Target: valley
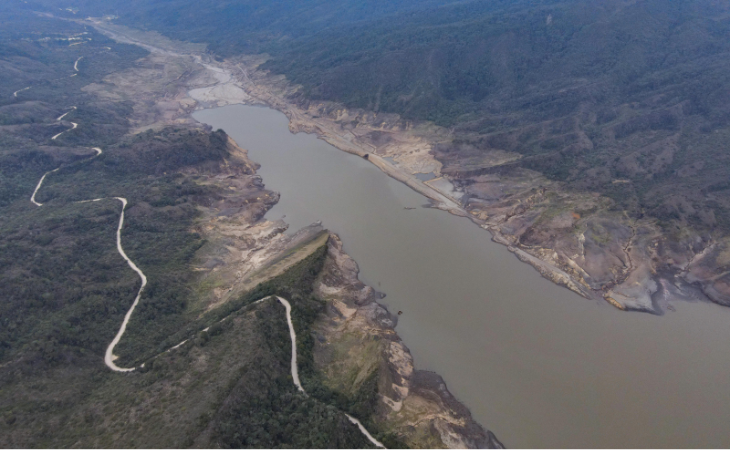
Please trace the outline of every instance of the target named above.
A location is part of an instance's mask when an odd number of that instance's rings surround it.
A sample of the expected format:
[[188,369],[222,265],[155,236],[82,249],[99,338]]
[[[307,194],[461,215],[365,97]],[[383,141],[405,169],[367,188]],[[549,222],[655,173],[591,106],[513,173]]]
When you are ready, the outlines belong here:
[[[671,405],[688,401],[688,392],[681,389],[675,391],[677,382],[694,384],[686,380],[681,382],[673,377],[656,387],[656,378],[645,375],[649,373],[664,372],[664,368],[681,360],[680,366],[688,365],[708,368],[703,372],[708,375],[721,373],[722,369],[709,367],[724,359],[718,355],[710,356],[701,362],[696,357],[699,348],[709,348],[697,341],[696,331],[702,329],[702,341],[713,340],[724,326],[726,315],[714,313],[713,305],[690,305],[680,309],[687,314],[670,315],[655,319],[648,317],[626,317],[620,312],[606,316],[606,310],[596,309],[592,304],[584,305],[579,304],[580,300],[570,298],[558,289],[546,299],[544,286],[532,290],[524,300],[531,301],[539,297],[543,305],[534,312],[534,320],[524,313],[524,309],[516,309],[511,315],[513,322],[506,322],[504,328],[498,328],[503,334],[505,340],[500,343],[498,355],[503,353],[509,341],[519,342],[525,339],[519,328],[511,329],[509,323],[534,323],[529,328],[539,336],[550,336],[544,348],[538,340],[530,339],[531,347],[520,344],[517,350],[522,355],[515,366],[532,364],[531,361],[547,354],[557,358],[555,363],[541,365],[541,371],[553,365],[550,376],[542,379],[543,386],[552,386],[541,392],[533,391],[531,396],[526,397],[522,405],[518,402],[511,406],[509,401],[516,402],[510,393],[535,385],[535,379],[527,376],[519,380],[514,380],[514,373],[494,367],[489,357],[490,351],[485,349],[481,338],[467,345],[466,341],[473,340],[476,333],[483,333],[484,321],[474,320],[457,340],[452,331],[436,332],[453,307],[450,303],[443,308],[432,308],[440,311],[434,315],[438,320],[425,319],[423,313],[417,313],[424,303],[431,309],[438,297],[425,302],[423,298],[431,298],[429,294],[418,296],[409,295],[408,290],[413,288],[413,284],[403,281],[406,288],[399,288],[391,278],[391,284],[383,284],[383,290],[392,296],[394,308],[417,314],[419,318],[409,319],[408,315],[399,318],[399,330],[415,352],[416,360],[435,368],[449,379],[461,380],[461,384],[452,387],[460,398],[472,399],[466,403],[483,423],[496,424],[500,430],[509,430],[507,443],[516,442],[518,446],[532,446],[551,441],[556,446],[574,445],[575,439],[586,439],[581,444],[588,446],[601,442],[605,445],[624,445],[630,440],[640,438],[652,423],[658,424],[671,419],[659,417],[653,406],[658,402],[666,402],[666,410],[672,417],[676,411]],[[440,199],[447,199],[455,195],[453,187],[448,184],[435,185],[443,190],[437,191],[427,183],[421,182],[415,174],[439,170],[438,161],[421,154],[404,163],[395,158],[415,152],[427,142],[419,137],[419,133],[426,134],[415,125],[404,132],[395,125],[391,129],[387,123],[378,122],[384,115],[377,115],[380,119],[364,114],[353,119],[345,109],[336,109],[338,105],[331,105],[331,111],[318,106],[313,112],[303,112],[294,105],[276,96],[270,92],[288,92],[289,86],[283,78],[271,78],[267,73],[258,73],[245,64],[252,64],[254,69],[261,60],[254,59],[247,63],[243,62],[231,63],[228,76],[215,70],[215,78],[219,83],[216,88],[220,92],[237,92],[233,97],[218,97],[209,93],[214,89],[205,90],[205,97],[200,97],[205,106],[217,106],[240,102],[257,105],[264,104],[275,107],[287,114],[289,130],[313,132],[328,142],[359,157],[361,162],[367,166],[371,163],[380,161],[378,153],[382,152],[383,165],[375,164],[379,169],[409,164],[413,167],[410,173],[401,167],[394,178],[405,183],[430,198],[436,206],[449,210],[449,204],[445,201],[438,203]],[[512,246],[511,250],[538,267],[546,278],[554,278],[565,284],[574,283],[573,288],[587,296],[607,303],[603,296],[585,290],[585,285],[572,279],[567,271],[561,271],[517,247]],[[327,217],[326,224],[333,227],[332,217],[314,213],[317,207],[314,203],[306,203],[298,199],[281,211],[287,214],[286,220],[302,225]],[[633,431],[630,436],[624,434],[620,441],[614,440],[619,436],[606,436],[602,430],[610,429],[609,422],[615,427],[625,426],[626,414],[621,404],[630,399],[625,396],[636,389],[641,390],[646,403],[632,403],[635,413],[632,417]],[[367,235],[363,229],[356,233],[346,233],[346,229],[353,226],[348,223],[347,228],[336,224],[335,229],[345,234],[345,242],[352,247],[358,261],[366,263],[368,255],[354,247],[360,234]],[[642,359],[647,352],[655,355],[657,366],[647,372],[645,366],[636,366],[636,370],[631,370],[622,362]],[[469,304],[484,311],[476,317],[488,317],[490,307],[479,303],[484,294],[472,292],[462,294]],[[385,140],[385,151],[380,151],[378,145],[370,143],[366,146],[357,138],[375,131]],[[591,432],[586,431],[592,427],[588,422],[580,422],[579,417],[590,418],[596,409],[602,410],[603,425],[607,428],[597,427]],[[266,114],[262,112],[253,113],[249,116],[244,115],[221,127],[233,131],[236,123],[258,123],[255,118]],[[523,297],[506,283],[507,275],[500,273],[501,278],[495,283],[506,284],[501,297],[506,300]],[[289,171],[283,178],[275,181],[280,187],[283,179],[290,179],[295,191],[303,191],[307,179],[299,180]],[[689,430],[712,425],[704,417],[698,421],[686,415],[683,420]],[[256,134],[256,130],[269,129],[274,125],[266,124],[253,125],[246,133],[236,137],[244,142],[249,137]],[[457,356],[464,352],[464,346],[469,347],[470,356],[467,360],[484,362],[479,364],[472,364],[470,370],[465,370],[464,361]],[[569,407],[560,408],[560,412],[555,411],[555,403],[567,401],[565,394],[559,399],[554,395],[571,390]],[[554,435],[556,429],[565,430],[567,417],[573,417],[575,429],[566,435]],[[484,376],[485,370],[498,373],[491,378],[492,388],[486,388],[478,380]],[[656,336],[667,345],[667,352],[658,349],[655,343],[642,337],[648,334]],[[527,416],[532,417],[529,433],[521,425],[512,430],[509,424],[515,424],[517,420],[526,420]],[[698,438],[692,433],[681,432],[676,435],[663,435],[676,444],[683,434],[694,441]],[[588,393],[606,389],[601,398],[612,398],[616,401],[595,403],[595,397]],[[546,379],[574,377],[568,384],[574,386],[570,389]],[[381,273],[370,277],[367,270],[364,274],[372,284],[384,281],[386,276]],[[543,420],[549,410],[563,419],[556,419],[562,426],[556,427],[552,421]],[[479,235],[479,228],[469,225],[475,229],[468,234],[472,243],[485,239]],[[690,300],[703,298],[701,294],[690,286],[685,285]],[[404,267],[415,263],[407,262],[390,271],[406,279]],[[660,443],[650,440],[644,441],[640,440],[628,445],[670,445],[668,441]],[[277,160],[286,160],[297,157],[283,154],[264,164],[263,170]],[[563,321],[574,325],[557,336],[555,331]],[[499,381],[500,376],[509,381],[503,395],[496,394],[500,386],[505,386],[504,381]],[[682,348],[688,350],[681,357],[671,352],[670,348]],[[454,264],[480,268],[480,262],[472,261],[468,264],[463,261]],[[463,315],[456,314],[454,327],[463,326]],[[308,167],[309,173],[318,173],[304,161],[298,161],[299,168]],[[510,269],[515,276],[530,277],[511,265]],[[668,290],[679,287],[661,280],[662,289]],[[666,302],[672,298],[663,291],[656,299]],[[585,349],[577,352],[582,356],[576,358],[575,346],[580,341]],[[716,402],[712,402],[719,411],[723,409],[723,401],[718,397]],[[227,118],[237,117],[233,109],[221,114]],[[572,360],[577,364],[570,369],[560,365]],[[586,377],[586,371],[601,373],[601,377]],[[495,411],[492,407],[497,396],[501,411]],[[263,86],[257,86],[251,81],[261,76]],[[341,167],[345,164],[353,164],[340,159],[333,166]],[[451,208],[456,216],[465,216],[465,212]],[[341,122],[332,123],[330,118],[334,116],[341,117]],[[286,203],[287,194],[271,212],[276,212],[279,204]],[[496,285],[487,283],[483,289],[493,290]],[[700,346],[695,348],[685,345],[691,341]],[[416,167],[419,162],[425,164],[421,172]],[[277,148],[282,147],[282,143],[265,145]],[[319,161],[314,164],[327,167],[327,162]],[[453,288],[453,284],[440,280],[443,285]],[[382,230],[376,234],[383,237],[388,233]],[[619,251],[629,251],[624,243]],[[330,177],[333,170],[320,175]],[[416,302],[412,304],[405,300],[410,297]],[[371,261],[366,268],[371,271],[373,266]],[[473,279],[463,281],[468,284],[474,284]],[[192,91],[190,95],[199,95],[200,91]],[[460,259],[464,258],[463,248],[460,250]],[[513,408],[520,413],[507,413]],[[386,116],[392,119],[397,123],[398,117]],[[237,81],[234,76],[237,72],[241,76]],[[544,319],[555,315],[554,321]],[[501,355],[501,365],[507,364]],[[718,435],[708,430],[706,435]],[[396,151],[400,146],[407,150]],[[125,39],[135,39],[126,34]],[[434,240],[424,245],[432,246]],[[263,155],[256,159],[263,162]],[[346,203],[337,207],[347,208]],[[303,157],[306,161],[313,155]],[[532,436],[526,439],[525,432]],[[505,314],[504,310],[498,310],[500,314]],[[592,399],[590,404],[585,403],[588,399]],[[708,326],[708,319],[714,324]],[[302,142],[298,145],[310,146]],[[501,340],[499,336],[491,340]],[[270,180],[273,174],[265,177]],[[565,436],[568,440],[564,441],[561,436]],[[448,358],[443,355],[455,355]],[[247,149],[253,144],[246,144]],[[369,155],[367,160],[362,156]],[[325,158],[333,159],[334,155]],[[484,249],[486,255],[490,251]],[[292,215],[292,210],[298,214]],[[466,384],[471,388],[465,389]],[[373,244],[363,243],[368,246]]]
[[[19,303],[5,303],[1,318],[8,327],[2,337],[0,405],[2,440],[4,446],[205,446],[218,445],[366,447],[370,444],[432,446],[466,446],[501,445],[478,425],[440,384],[420,386],[406,347],[393,332],[371,334],[380,327],[393,328],[392,316],[379,305],[363,336],[377,342],[386,334],[390,343],[373,356],[382,363],[367,367],[366,379],[355,380],[342,392],[325,387],[312,363],[311,340],[290,341],[274,306],[257,301],[274,293],[291,300],[289,330],[308,328],[328,304],[311,292],[331,257],[325,251],[339,241],[318,225],[288,235],[286,222],[261,219],[279,195],[265,189],[255,163],[224,132],[204,129],[188,116],[196,102],[186,92],[215,84],[218,71],[200,65],[201,58],[139,53],[117,68],[97,58],[100,53],[114,56],[133,47],[105,40],[85,27],[38,14],[32,20],[56,26],[62,44],[70,36],[87,35],[82,43],[86,53],[71,60],[73,74],[62,82],[78,83],[73,103],[57,98],[57,89],[38,93],[46,98],[22,99],[13,91],[11,108],[44,108],[58,100],[76,105],[43,119],[29,109],[24,124],[3,127],[3,139],[22,140],[38,150],[4,148],[2,168],[23,181],[4,180],[3,189],[14,189],[19,195],[6,198],[6,214],[0,223],[5,293]],[[408,395],[439,414],[416,413],[395,424],[377,404],[377,392],[393,383],[420,388]],[[287,383],[289,360],[280,358],[293,343],[303,351],[301,385]],[[376,295],[357,280],[357,267],[336,269],[349,274],[343,281],[372,296],[358,298],[364,314],[372,314]],[[12,173],[11,158],[31,158],[49,154],[44,165]],[[54,133],[35,141],[23,134],[34,122]],[[29,44],[48,61],[62,54],[42,44]],[[89,120],[89,110],[119,112],[119,117]],[[402,356],[397,371],[387,357],[394,348]],[[35,269],[24,254],[46,263]],[[27,61],[7,59],[4,70]],[[99,74],[99,63],[112,70]],[[394,375],[409,367],[408,375]],[[418,436],[410,429],[417,422]]]
[[[727,447],[725,425],[730,399],[724,343],[730,311],[724,141],[727,130],[722,88],[725,8],[713,1],[681,6],[619,0],[577,7],[571,2],[394,2],[382,10],[351,2],[303,6],[295,3],[272,19],[275,9],[202,1],[196,14],[160,20],[189,7],[187,0],[154,5],[132,0],[108,16],[106,2],[79,1],[78,7],[55,11],[52,0],[38,0],[29,5],[4,5],[0,48],[0,296],[0,445],[19,447],[503,447]],[[666,47],[656,48],[655,35],[668,36]],[[613,66],[614,54],[631,55]]]
[[[712,241],[702,247],[707,237],[689,233],[679,246],[666,236],[652,218],[636,219],[615,208],[612,200],[594,193],[577,193],[565,189],[564,185],[532,171],[512,166],[522,156],[500,150],[479,153],[480,163],[470,156],[468,145],[454,154],[454,138],[449,130],[432,124],[402,119],[398,115],[346,108],[336,103],[304,100],[299,93],[300,88],[259,67],[266,61],[258,55],[220,62],[210,76],[216,81],[212,87],[192,90],[190,95],[206,107],[237,103],[266,105],[287,114],[292,131],[314,133],[339,149],[364,157],[388,174],[430,199],[435,207],[467,217],[491,233],[495,241],[507,246],[520,260],[533,266],[545,277],[587,298],[604,300],[618,308],[660,314],[673,308],[668,299],[696,301],[707,299],[724,305],[725,301],[714,285],[721,282],[722,274],[708,269],[706,265],[723,251],[723,243]],[[137,38],[134,32],[96,21],[95,26],[113,36],[151,47]],[[434,178],[425,182],[418,179],[423,173]],[[154,43],[165,38],[147,35]]]

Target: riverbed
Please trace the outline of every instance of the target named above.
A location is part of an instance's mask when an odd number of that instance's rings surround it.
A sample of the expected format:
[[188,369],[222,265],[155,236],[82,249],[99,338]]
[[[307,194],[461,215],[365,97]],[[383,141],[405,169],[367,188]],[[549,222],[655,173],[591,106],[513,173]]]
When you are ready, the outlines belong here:
[[677,311],[660,317],[620,311],[603,302],[589,301],[546,280],[490,238],[490,234],[467,219],[426,207],[426,198],[389,177],[366,160],[340,151],[312,135],[289,133],[287,118],[278,111],[254,106],[236,105],[194,112],[195,119],[226,131],[261,167],[259,171],[267,188],[281,193],[280,202],[266,214],[268,219],[284,219],[293,231],[317,221],[342,237],[346,251],[359,263],[362,280],[388,296],[382,301],[391,311],[402,311],[396,330],[413,353],[417,368],[435,371],[444,377],[451,392],[471,410],[475,418],[509,447],[730,447],[727,419],[730,415],[730,310],[710,303],[675,303]]

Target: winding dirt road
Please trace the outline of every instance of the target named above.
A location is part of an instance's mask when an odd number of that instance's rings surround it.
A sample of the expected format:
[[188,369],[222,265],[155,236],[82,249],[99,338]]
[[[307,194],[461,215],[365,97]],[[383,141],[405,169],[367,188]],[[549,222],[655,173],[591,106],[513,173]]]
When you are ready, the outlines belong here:
[[[121,233],[124,223],[124,215],[128,200],[123,197],[114,197],[113,199],[120,201],[122,205],[116,236],[116,243],[118,252],[127,263],[131,269],[137,273],[141,280],[141,285],[133,303],[125,315],[124,319],[115,337],[106,349],[104,361],[108,368],[116,372],[133,372],[137,367],[125,368],[117,366],[114,361],[118,358],[113,352],[115,347],[120,341],[126,331],[127,326],[139,302],[144,289],[147,283],[147,277],[125,253],[121,243]],[[291,316],[291,304],[284,298],[277,296],[278,301],[285,307],[292,348],[291,355],[291,373],[293,382],[299,391],[307,395],[301,384],[298,372],[296,335]],[[379,448],[387,448],[372,436],[359,420],[345,413],[345,415],[351,423],[357,425],[362,434],[374,445]],[[204,63],[199,55],[194,55],[198,63],[219,75],[226,76],[226,80],[219,78],[219,83],[228,83],[232,78],[230,72]],[[59,167],[44,174],[39,181],[31,197],[30,201],[38,207],[43,205],[35,200],[36,195],[48,175],[57,171],[63,167]],[[72,128],[64,131],[52,137],[54,141],[64,133],[78,128],[78,123],[71,122]],[[58,117],[56,121],[61,121],[64,117],[76,109],[75,105],[71,110]],[[166,351],[169,352],[183,345],[188,340],[184,340]],[[98,202],[107,198],[98,198],[91,200],[86,200],[77,203]],[[79,73],[78,64],[83,57],[79,57],[74,64],[74,70]],[[102,149],[94,147],[97,152],[92,159],[102,154]],[[266,297],[253,303],[262,302],[272,297]],[[16,98],[18,92],[29,89],[29,87],[13,93]]]
[[296,335],[291,317],[291,306],[289,302],[281,297],[276,297],[286,310],[286,318],[289,329],[292,346],[291,363],[291,372],[294,384],[300,392],[307,394],[306,393],[301,384],[298,374],[298,370],[296,346]]
[[[117,250],[130,267],[140,276],[142,283],[134,302],[126,314],[123,322],[117,334],[106,350],[105,359],[106,365],[112,370],[119,372],[126,372],[135,370],[135,368],[122,368],[117,366],[114,361],[117,357],[113,354],[113,350],[121,338],[125,331],[130,318],[139,301],[143,290],[147,283],[147,279],[143,272],[130,260],[124,251],[121,242],[121,231],[123,227],[124,219],[124,213],[127,203],[127,199],[120,197],[113,198],[122,202],[122,208],[117,233]],[[39,181],[31,197],[30,201],[38,207],[43,205],[35,200],[36,195],[48,175],[57,171],[63,167],[59,167],[44,174]],[[91,158],[95,158],[102,154],[102,149],[98,147],[92,148],[98,153]],[[80,202],[78,203],[97,202],[105,199],[99,198]]]
[[[285,308],[286,312],[286,318],[289,330],[292,348],[291,357],[291,373],[294,384],[300,392],[307,395],[306,391],[302,387],[298,373],[296,334],[293,324],[291,314],[291,304],[285,299],[277,295],[276,298]],[[362,434],[375,446],[381,448],[386,448],[382,443],[373,437],[359,420],[346,413],[344,413],[350,422],[357,425]],[[166,352],[172,351],[180,347],[188,341],[187,339],[170,348]],[[249,304],[252,305],[257,304],[273,298],[273,296],[268,296]],[[135,369],[122,369],[122,371],[130,371]],[[218,322],[224,322],[227,318],[224,318]],[[109,348],[106,355],[110,354]],[[120,334],[124,331],[120,329]],[[131,311],[127,315],[131,315]],[[208,328],[201,331],[206,331]]]
[[[118,343],[126,330],[127,325],[140,299],[142,293],[147,283],[147,279],[145,275],[129,258],[124,251],[121,242],[121,233],[124,222],[124,213],[128,202],[126,198],[120,197],[113,197],[122,203],[122,207],[116,237],[117,250],[133,271],[138,274],[142,282],[135,299],[132,305],[126,314],[119,330],[114,338],[107,348],[105,355],[105,363],[111,370],[119,372],[127,372],[135,370],[135,368],[123,368],[118,366],[113,362],[118,358],[113,353],[114,348]],[[42,206],[42,204],[36,201],[35,197],[47,176],[52,173],[58,171],[61,167],[55,169],[44,174],[39,181],[31,197],[30,201],[37,206]],[[102,154],[101,148],[96,147],[92,148],[98,153],[91,158],[95,158]],[[82,201],[77,203],[97,202],[106,198],[99,198],[95,199]]]
[[64,117],[72,112],[78,108],[76,106],[72,106],[74,107],[71,107],[71,110],[63,114],[56,119],[56,121],[61,121]]
[[387,448],[372,436],[362,424],[359,420],[353,417],[346,413],[345,414],[350,421],[350,422],[358,426],[359,429],[366,438],[374,445],[380,448]]
[[[122,207],[116,237],[117,250],[130,267],[133,270],[140,276],[142,283],[133,304],[127,312],[120,328],[115,337],[107,348],[105,355],[105,363],[111,370],[119,372],[127,372],[135,370],[135,368],[122,368],[116,365],[113,361],[118,358],[113,353],[114,348],[118,343],[126,330],[127,325],[140,299],[142,293],[147,283],[147,279],[145,275],[128,257],[124,251],[121,242],[121,233],[124,222],[124,213],[128,202],[126,198],[120,197],[113,197],[122,203]],[[42,204],[36,201],[35,197],[43,182],[48,175],[57,171],[62,168],[60,167],[44,174],[39,181],[31,197],[30,201],[37,206],[42,206]],[[98,153],[91,158],[95,158],[102,154],[102,150],[98,147],[92,148]],[[97,202],[106,199],[102,198],[78,202],[80,203]]]
[[17,98],[19,93],[30,89],[30,87],[26,87],[24,88],[14,92],[12,96]]
[[123,227],[124,219],[124,212],[127,205],[127,199],[122,197],[114,197],[122,203],[122,208],[117,233],[117,250],[130,267],[133,270],[138,274],[142,282],[136,297],[132,305],[125,315],[123,322],[117,334],[107,348],[105,355],[105,363],[111,370],[119,372],[129,372],[135,370],[135,368],[122,368],[117,366],[114,362],[117,358],[113,353],[114,348],[118,343],[126,330],[127,325],[140,299],[142,293],[147,283],[147,279],[145,275],[128,257],[124,251],[121,242],[121,231]]
[[[104,361],[111,370],[117,372],[129,372],[134,371],[136,367],[126,368],[117,366],[114,362],[118,357],[112,352],[123,336],[134,311],[138,304],[147,282],[147,277],[125,253],[121,243],[121,233],[124,223],[124,213],[128,202],[126,198],[120,197],[114,197],[114,199],[120,201],[122,205],[116,236],[116,243],[118,252],[127,263],[131,269],[137,273],[141,280],[141,285],[133,303],[125,315],[124,319],[115,337],[106,349]],[[287,324],[289,329],[291,344],[291,373],[294,384],[298,390],[306,395],[306,392],[301,384],[298,371],[296,335],[291,315],[291,304],[284,298],[277,296],[277,300],[285,307]],[[364,436],[374,445],[380,448],[386,447],[371,435],[359,420],[345,413],[349,421],[357,426]],[[48,174],[58,171],[60,167],[43,175],[32,195],[31,201],[38,206],[43,206],[34,200],[36,194]],[[188,340],[184,340],[166,351],[169,352],[182,346]],[[86,200],[78,203],[98,202],[107,199],[101,198]],[[253,303],[262,302],[272,297],[266,297]],[[102,153],[101,149],[94,148],[98,153],[94,157]]]
[[78,124],[74,122],[69,122],[72,124],[72,128],[67,130],[65,130],[52,137],[51,140],[56,140],[58,137],[67,132],[76,129],[78,126]]
[[35,197],[46,177],[48,175],[59,170],[61,168],[60,167],[48,172],[47,172],[42,176],[37,185],[30,199],[31,202],[37,206],[42,206],[42,204],[36,201]]
[[[118,372],[130,372],[135,370],[135,367],[129,368],[124,368],[117,366],[114,362],[118,357],[112,353],[114,349],[121,339],[126,330],[129,321],[135,309],[139,302],[142,293],[147,283],[147,278],[143,272],[132,262],[126,254],[121,244],[121,233],[124,222],[124,213],[128,202],[126,198],[120,197],[114,197],[110,199],[119,200],[122,204],[122,208],[116,235],[116,243],[118,252],[127,263],[131,269],[137,273],[142,281],[136,297],[132,305],[125,315],[123,322],[114,338],[107,348],[105,354],[105,364],[112,370]],[[98,199],[87,200],[76,202],[81,203],[99,202],[110,198],[96,198]],[[172,349],[174,349],[185,343],[184,341]]]
[[[72,124],[72,128],[61,132],[52,137],[51,140],[55,140],[60,136],[66,132],[69,131],[76,129],[78,126],[78,124],[73,122],[69,122]],[[55,120],[59,122],[66,116],[77,109],[77,107],[73,105],[69,111],[63,114]]]
[[[124,223],[124,214],[128,202],[126,198],[120,197],[114,197],[114,199],[120,201],[122,205],[116,236],[116,243],[118,252],[127,263],[131,269],[137,273],[141,280],[141,285],[133,303],[125,315],[124,319],[115,337],[106,349],[104,361],[111,370],[117,372],[129,372],[134,371],[136,367],[126,368],[117,366],[114,362],[118,357],[112,352],[123,336],[134,311],[138,304],[147,282],[147,277],[125,253],[121,241],[121,233]],[[296,335],[291,316],[291,304],[284,298],[277,296],[277,300],[285,307],[287,324],[289,329],[292,349],[291,354],[291,373],[293,381],[298,390],[306,395],[306,392],[301,384],[298,371]],[[345,413],[350,422],[356,425],[366,438],[374,445],[380,448],[386,447],[371,435],[359,420]],[[30,201],[38,207],[43,205],[35,200],[36,195],[47,175],[59,171],[60,167],[44,174],[39,181],[31,197]],[[188,340],[184,340],[166,351],[169,352],[182,346]],[[98,202],[107,199],[101,198],[86,200],[78,203]],[[102,154],[102,149],[95,147],[97,153],[92,159]],[[272,297],[267,297],[253,303],[260,303]]]
[[[306,395],[306,392],[301,385],[298,373],[296,335],[291,316],[291,305],[287,300],[281,297],[277,296],[278,301],[285,307],[287,323],[289,328],[290,336],[292,345],[291,366],[291,372],[293,381],[298,390]],[[380,448],[385,448],[385,446],[371,435],[359,420],[345,413],[350,422],[357,425],[359,429],[372,444]]]
[[[38,183],[31,197],[30,201],[37,206],[42,206],[42,203],[37,202],[35,199],[36,194],[41,187],[46,177],[46,176],[59,170],[61,167],[55,169],[45,173],[41,178]],[[97,152],[91,159],[95,158],[102,154],[102,150],[98,147],[91,148]]]

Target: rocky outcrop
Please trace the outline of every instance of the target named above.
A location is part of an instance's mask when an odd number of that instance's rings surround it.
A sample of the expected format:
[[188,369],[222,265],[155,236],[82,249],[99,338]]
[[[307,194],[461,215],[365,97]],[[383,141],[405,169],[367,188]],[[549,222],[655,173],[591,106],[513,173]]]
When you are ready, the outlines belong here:
[[328,254],[323,271],[315,286],[315,293],[327,302],[325,313],[314,325],[315,341],[315,365],[330,388],[349,397],[356,396],[361,387],[376,376],[378,401],[374,419],[380,430],[392,433],[408,445],[417,448],[503,448],[496,437],[473,420],[467,408],[451,395],[441,377],[434,373],[415,369],[412,355],[394,330],[398,318],[377,302],[381,295],[358,279],[358,265],[342,250],[342,243],[336,235],[331,235],[328,244]]
[[[709,299],[720,304],[730,304],[730,279],[725,266],[714,260],[712,252],[700,254],[712,239],[688,226],[670,234],[649,216],[631,216],[617,208],[614,201],[595,192],[574,190],[517,164],[523,156],[510,150],[509,142],[501,144],[496,138],[481,146],[471,145],[468,130],[448,130],[431,124],[406,121],[396,115],[346,108],[335,103],[309,100],[283,76],[277,76],[259,69],[266,57],[246,56],[221,63],[241,73],[237,83],[252,97],[245,103],[262,103],[281,111],[289,117],[291,131],[313,133],[343,151],[363,156],[389,175],[429,198],[435,207],[469,218],[492,234],[493,240],[507,246],[519,259],[533,266],[545,277],[587,298],[605,301],[620,309],[662,314],[666,309],[672,309],[671,301]],[[724,241],[715,243],[718,255],[728,248]],[[673,285],[672,296],[662,289],[662,285]],[[589,146],[589,142],[582,138],[576,145]],[[612,180],[621,184],[627,180]]]
[[[316,324],[315,363],[329,387],[346,395],[354,395],[364,383],[377,376],[378,402],[372,417],[380,430],[395,434],[402,441],[413,447],[501,448],[499,441],[472,419],[469,411],[450,394],[441,378],[435,373],[415,370],[412,355],[395,332],[396,318],[377,302],[381,295],[358,280],[358,265],[342,251],[342,244],[337,236],[331,236],[316,224],[292,235],[284,234],[289,226],[282,221],[268,221],[262,217],[278,200],[278,194],[266,189],[246,151],[229,139],[227,143],[228,156],[218,167],[206,167],[206,171],[186,170],[200,185],[214,186],[218,195],[201,205],[195,231],[206,238],[207,244],[196,253],[200,285],[208,288],[193,309],[201,314],[238,297],[258,284],[283,272],[327,242],[328,255],[323,272],[316,285],[316,293],[328,302],[325,313]],[[208,63],[192,49],[179,47],[159,35],[140,33],[103,23],[94,24],[120,41],[141,45],[152,53],[138,62],[138,67],[108,77],[105,82],[86,88],[100,96],[131,99],[135,105],[134,124],[137,131],[168,126],[201,127],[188,116],[195,106],[212,106],[234,102],[262,102],[244,92],[233,74],[247,75],[241,66],[227,65],[222,69]],[[373,155],[386,171],[428,194],[436,202],[459,211],[455,200],[429,187],[407,172],[398,171],[389,160],[393,152]],[[420,140],[404,133],[402,142],[390,142],[394,148],[411,149],[414,155],[400,160],[409,162],[414,169],[439,171],[439,164],[422,149]],[[161,84],[170,87],[162,96]],[[374,118],[362,116],[358,120],[368,121]]]

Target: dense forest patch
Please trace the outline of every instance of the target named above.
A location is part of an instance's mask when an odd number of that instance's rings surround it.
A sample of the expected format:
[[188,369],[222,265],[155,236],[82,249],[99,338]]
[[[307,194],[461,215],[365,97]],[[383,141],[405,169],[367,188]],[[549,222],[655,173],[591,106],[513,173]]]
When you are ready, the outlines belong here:
[[[614,199],[616,211],[625,211],[635,219],[650,217],[669,234],[689,227],[699,233],[726,234],[730,228],[730,198],[723,184],[728,177],[725,138],[730,128],[728,52],[730,12],[726,4],[718,1],[668,2],[660,0],[586,2],[575,0],[434,1],[296,2],[223,2],[179,0],[162,3],[134,0],[126,3],[77,1],[77,7],[92,14],[114,13],[122,24],[155,30],[177,39],[204,42],[220,58],[246,53],[267,53],[270,58],[263,68],[283,75],[303,88],[293,102],[334,101],[353,108],[396,113],[407,119],[431,121],[454,130],[455,145],[438,155],[454,174],[460,174],[463,142],[485,155],[493,150],[515,152],[523,157],[504,168],[533,169],[577,192],[594,191]],[[36,5],[55,5],[54,0],[42,0]]]

